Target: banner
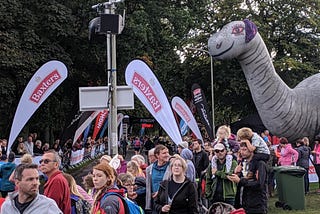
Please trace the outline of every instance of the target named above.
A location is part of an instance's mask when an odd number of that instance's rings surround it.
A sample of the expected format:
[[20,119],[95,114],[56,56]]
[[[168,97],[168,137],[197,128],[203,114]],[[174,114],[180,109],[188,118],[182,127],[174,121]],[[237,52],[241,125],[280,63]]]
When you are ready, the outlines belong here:
[[188,126],[193,132],[197,138],[197,139],[201,139],[203,143],[203,139],[200,131],[196,121],[190,109],[184,101],[179,97],[175,96],[172,100],[171,103],[172,107],[177,113],[181,118],[182,120],[186,122]]
[[206,100],[201,88],[200,87],[199,85],[195,83],[195,84],[192,85],[192,93],[193,101],[196,107],[198,113],[200,117],[202,122],[205,126],[205,128],[209,137],[211,141],[214,140],[213,128],[212,127],[212,120],[210,115],[209,117],[209,112]]
[[80,136],[86,128],[97,116],[101,111],[99,110],[100,111],[95,111],[92,113],[91,114],[81,125],[79,122],[80,125],[76,131],[73,139],[73,144],[77,141]]
[[179,125],[181,131],[181,135],[184,136],[188,133],[189,129],[187,123],[183,120],[181,118]]
[[53,60],[46,63],[39,68],[33,76],[26,87],[20,99],[14,118],[11,128],[8,145],[7,152],[9,156],[10,149],[13,143],[20,132],[30,118],[38,108],[47,98],[67,77],[67,68],[62,62]]
[[99,138],[103,138],[105,132],[108,126],[108,118],[106,118],[104,125],[101,132],[100,133]]
[[[82,112],[74,110],[74,111],[71,112],[74,114],[72,118],[68,118],[72,120],[71,121],[66,127],[65,125],[63,132],[61,136],[61,143],[63,144],[67,142],[69,140],[74,138],[75,133],[80,126],[89,118],[94,111],[88,111]],[[87,127],[90,127],[88,126],[92,123],[89,123]],[[79,107],[80,106],[77,106],[77,110]]]
[[92,123],[91,121],[85,130],[83,136],[83,144],[85,144],[86,143],[88,139],[87,140],[91,127]]
[[71,166],[81,162],[83,160],[84,156],[84,147],[83,149],[74,151],[71,151],[70,164]]
[[135,94],[145,106],[148,110],[158,122],[162,128],[163,128],[173,141],[174,143],[179,144],[182,140],[178,126],[175,119],[171,108],[167,98],[158,80],[149,67],[144,61],[135,59],[129,63],[126,69],[125,76],[127,85],[132,86]]
[[92,138],[94,140],[95,140],[97,135],[103,126],[106,119],[107,119],[108,115],[108,110],[102,110],[98,115],[96,119],[93,133]]
[[123,132],[123,123],[122,123],[124,116],[122,113],[118,113],[117,118],[117,126],[119,130],[118,140],[120,140],[122,138]]

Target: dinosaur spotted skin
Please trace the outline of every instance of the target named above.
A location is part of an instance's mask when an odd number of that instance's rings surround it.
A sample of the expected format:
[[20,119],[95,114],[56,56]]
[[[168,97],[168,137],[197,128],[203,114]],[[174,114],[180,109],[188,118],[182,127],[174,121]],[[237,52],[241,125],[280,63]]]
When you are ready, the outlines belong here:
[[247,20],[243,21],[235,21],[226,25],[218,32],[210,37],[208,42],[208,46],[210,54],[214,59],[225,60],[236,58],[239,62],[245,75],[252,97],[262,121],[267,129],[272,133],[278,136],[287,137],[289,141],[293,141],[299,138],[306,136],[312,139],[319,133],[320,126],[319,122],[320,112],[320,74],[313,75],[299,83],[295,88],[289,88],[278,75],[275,70],[268,51],[256,27],[252,22]]

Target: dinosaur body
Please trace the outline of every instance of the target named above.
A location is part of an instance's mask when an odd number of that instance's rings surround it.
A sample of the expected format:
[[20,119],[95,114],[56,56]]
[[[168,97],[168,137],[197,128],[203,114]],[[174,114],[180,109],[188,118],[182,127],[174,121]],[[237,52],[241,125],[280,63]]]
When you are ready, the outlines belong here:
[[265,126],[272,133],[280,137],[285,137],[292,141],[306,136],[313,139],[315,135],[319,133],[320,126],[319,121],[320,114],[319,110],[320,98],[320,74],[314,75],[304,80],[292,89],[287,86],[275,71],[273,64],[268,51],[264,43],[255,26],[252,22],[246,20],[244,21],[235,21],[228,24],[222,28],[223,29],[209,38],[208,45],[210,54],[213,58],[223,60],[235,58],[239,61],[245,75],[254,102],[257,108],[259,114]]

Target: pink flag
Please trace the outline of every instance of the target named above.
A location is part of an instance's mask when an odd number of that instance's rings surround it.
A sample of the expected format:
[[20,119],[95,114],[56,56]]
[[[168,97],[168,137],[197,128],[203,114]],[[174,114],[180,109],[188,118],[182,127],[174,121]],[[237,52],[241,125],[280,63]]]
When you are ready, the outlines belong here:
[[144,61],[135,59],[129,63],[126,69],[125,76],[127,85],[132,86],[135,94],[145,106],[148,110],[158,122],[170,137],[174,143],[179,144],[182,140],[178,126],[175,119],[171,108],[167,98],[158,80],[149,67]]
[[8,145],[8,154],[13,143],[16,138],[22,129],[30,118],[38,108],[55,89],[66,79],[67,75],[67,68],[62,62],[53,60],[46,63],[40,67],[30,80],[21,97],[17,108],[11,128]]
[[171,103],[172,107],[177,113],[181,118],[181,119],[185,121],[188,126],[193,132],[197,138],[197,139],[201,139],[203,143],[203,139],[200,131],[196,121],[190,109],[184,101],[179,97],[175,96],[172,100]]

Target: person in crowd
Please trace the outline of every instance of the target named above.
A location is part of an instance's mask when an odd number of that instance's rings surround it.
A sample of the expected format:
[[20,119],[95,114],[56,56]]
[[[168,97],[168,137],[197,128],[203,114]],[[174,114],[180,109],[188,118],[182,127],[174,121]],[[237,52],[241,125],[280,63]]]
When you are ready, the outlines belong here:
[[59,168],[61,164],[61,159],[57,152],[53,150],[50,150],[43,154],[42,159],[39,161],[40,165],[40,170],[48,177],[48,181],[44,184],[44,195],[48,197],[53,199],[57,203],[58,207],[62,210],[64,214],[71,214],[71,201],[69,187],[68,183]]
[[27,139],[28,140],[24,142],[25,148],[27,152],[28,153],[32,155],[32,156],[34,155],[33,150],[34,144],[32,135],[29,135]]
[[139,154],[140,154],[141,144],[141,142],[137,136],[134,141],[134,150],[136,155]]
[[93,204],[93,200],[91,196],[89,196],[85,190],[83,188],[76,184],[76,182],[72,175],[71,175],[67,173],[63,173],[63,175],[66,179],[68,183],[70,192],[71,204],[71,214],[85,214],[90,212],[91,206]]
[[100,163],[105,163],[109,164],[110,163],[112,159],[111,156],[107,155],[103,155],[100,159]]
[[308,194],[309,190],[309,158],[311,153],[311,149],[307,146],[305,145],[303,140],[301,139],[300,139],[296,141],[296,150],[298,153],[298,157],[296,165],[301,167],[305,169],[306,170],[306,174],[304,176],[304,180],[305,194]]
[[111,194],[107,193],[115,193],[119,194],[124,197],[125,189],[119,189],[116,183],[116,177],[114,173],[114,169],[108,164],[101,163],[93,167],[93,180],[95,191],[96,189],[92,211],[93,214],[103,213],[112,214],[125,214],[125,206],[123,202],[118,195]]
[[311,150],[310,146],[310,142],[308,137],[303,137],[302,140],[303,141],[305,146],[309,147]]
[[270,151],[267,144],[257,133],[253,132],[250,128],[245,127],[240,129],[239,129],[237,133],[237,137],[238,139],[248,143],[247,147],[253,152],[254,152],[254,157],[253,155],[252,163],[250,166],[249,173],[249,177],[257,169],[257,165],[258,161],[262,160],[266,163],[269,160],[270,156]]
[[278,160],[278,158],[276,154],[276,148],[272,147],[272,145],[268,140],[268,142],[267,144],[270,151],[270,157],[267,163],[268,171],[268,191],[269,197],[272,197],[274,192],[275,182],[275,173],[273,169],[273,167],[277,166]]
[[5,214],[22,214],[20,213],[29,214],[39,213],[44,214],[64,214],[58,207],[55,201],[43,195],[39,195],[39,187],[40,183],[39,180],[38,165],[34,164],[20,164],[15,171],[15,183],[18,188],[18,191],[9,194],[9,196],[2,206],[0,213]]
[[206,170],[209,164],[209,158],[207,154],[202,148],[202,141],[199,139],[192,141],[193,157],[193,161],[196,171],[196,176],[197,188],[198,198],[199,200],[202,192],[202,188],[201,184],[203,179],[205,179],[205,176]]
[[[33,159],[31,155],[29,154],[25,154],[21,157],[20,162],[21,160],[20,164],[29,164],[33,163]],[[14,177],[15,169],[11,174],[9,178],[9,182],[10,180],[13,184],[15,181]]]
[[122,152],[123,157],[125,158],[127,154],[127,148],[128,144],[126,138],[122,138],[120,141],[120,144]]
[[58,138],[56,141],[55,139],[54,145],[53,143],[52,149],[59,153],[61,148],[60,147],[60,141]]
[[7,140],[5,139],[1,139],[0,142],[0,149],[3,154],[7,154]]
[[253,172],[254,176],[248,176],[248,171],[250,167],[254,155],[254,151],[248,147],[250,141],[246,139],[240,141],[240,154],[242,158],[242,163],[238,165],[234,171],[235,173],[227,176],[228,179],[238,184],[235,204],[235,208],[244,208],[246,213],[249,214],[253,213],[266,214],[268,211],[267,184],[268,176],[267,171],[267,167],[265,161],[261,160],[258,161],[256,171]]
[[217,136],[213,144],[213,146],[217,143],[221,143],[225,144],[226,148],[228,152],[228,154],[232,155],[237,153],[239,149],[239,144],[236,140],[232,138],[231,130],[230,127],[226,126],[227,125],[223,125],[218,128],[216,135]]
[[144,177],[144,175],[139,167],[138,163],[136,161],[132,160],[128,162],[127,165],[127,172],[131,173],[134,177]]
[[[218,128],[216,136],[218,136],[217,137],[213,145],[214,147],[217,143],[221,143],[225,145],[227,151],[226,160],[226,172],[228,173],[230,172],[233,158],[233,154],[237,152],[239,149],[238,142],[235,141],[230,139],[231,131],[229,127],[225,125],[223,125]],[[218,157],[215,155],[214,154],[211,160],[211,168],[217,168]],[[214,177],[215,175],[213,174],[212,176]]]
[[146,204],[145,209],[147,213],[153,212],[152,211],[153,207],[153,201],[156,197],[158,193],[160,183],[162,180],[169,179],[170,174],[169,163],[169,157],[170,159],[169,151],[167,147],[161,144],[160,144],[155,147],[155,149],[154,153],[157,160],[153,163],[148,166],[146,170]]
[[159,188],[158,193],[154,201],[154,208],[157,213],[175,213],[194,214],[198,213],[197,196],[197,191],[195,186],[185,175],[187,165],[184,159],[176,155],[171,162],[169,168],[172,175],[170,179],[167,179],[161,182]]
[[184,149],[183,148],[180,154],[180,155],[186,162],[187,163],[186,176],[191,182],[195,183],[196,181],[196,172],[195,167],[192,160],[193,160],[193,153],[187,148]]
[[27,153],[27,151],[24,143],[22,142],[20,142],[17,147],[16,155],[21,156]]
[[280,146],[281,150],[280,154],[279,163],[281,166],[296,165],[296,163],[298,159],[298,152],[294,149],[292,147],[291,143],[289,143],[287,139],[285,137],[281,137],[280,140]]
[[15,141],[11,147],[11,151],[15,153],[17,156],[18,154],[17,153],[17,149],[19,144],[24,142],[23,139],[23,137],[21,136],[19,136],[16,141]]
[[118,176],[118,178],[121,182],[122,186],[126,189],[127,197],[128,198],[136,203],[136,199],[138,195],[137,194],[134,190],[135,182],[134,183],[135,177],[131,174],[133,173],[128,172],[126,173],[120,173]]
[[91,197],[93,198],[94,190],[93,177],[91,173],[89,174],[88,174],[82,178],[83,182],[82,180],[82,184],[84,188]]
[[137,162],[139,166],[139,170],[142,177],[145,177],[147,165],[145,159],[142,155],[138,154],[139,155],[135,155],[131,157],[131,160],[133,160]]
[[147,152],[156,146],[154,144],[151,140],[150,137],[146,136],[145,139],[144,147],[145,151],[145,155],[148,155]]
[[9,192],[13,192],[15,189],[15,184],[10,181],[9,180],[10,176],[15,169],[16,168],[16,164],[14,163],[15,159],[15,154],[12,152],[10,152],[8,158],[7,157],[7,162],[0,166],[0,176],[2,179],[1,178],[0,189],[1,195],[4,199],[8,194]]
[[183,141],[179,143],[177,147],[177,150],[178,154],[182,154],[181,153],[183,149],[188,149],[189,147],[189,145],[187,141]]
[[[231,169],[231,175],[237,165],[237,161],[232,159],[232,163],[229,171],[226,165],[227,149],[224,144],[220,143],[216,143],[214,147],[214,151],[217,158],[216,166],[212,168],[210,163],[208,167],[206,177],[206,197],[209,201],[210,205],[216,202],[222,202],[227,203],[234,206],[235,202],[236,188],[237,190],[236,184],[228,179],[227,177],[230,173]],[[214,177],[211,175],[215,175]]]
[[211,143],[209,139],[205,139],[204,142],[204,150],[207,152],[208,158],[212,152],[212,148]]
[[47,152],[48,150],[49,152],[50,147],[49,143],[44,143],[44,146],[43,144],[42,149],[43,153]]
[[153,148],[149,150],[148,153],[148,159],[149,165],[155,162],[156,160],[154,153],[155,148]]
[[121,182],[123,187],[126,188],[127,192],[127,197],[136,203],[143,209],[144,209],[145,205],[146,189],[146,185],[145,178],[139,177],[135,177],[130,173],[123,173],[119,174],[118,178]]
[[316,135],[318,136],[315,136],[314,143],[314,147],[311,153],[312,153],[313,157],[313,160],[316,173],[318,177],[318,189],[316,191],[317,194],[320,194],[320,135]]
[[119,166],[116,170],[118,174],[123,173],[125,173],[127,170],[127,162],[122,155],[118,155],[117,157],[120,161],[120,165]]
[[40,140],[36,140],[35,144],[34,145],[33,151],[35,155],[42,155],[43,153],[42,146],[42,142]]

